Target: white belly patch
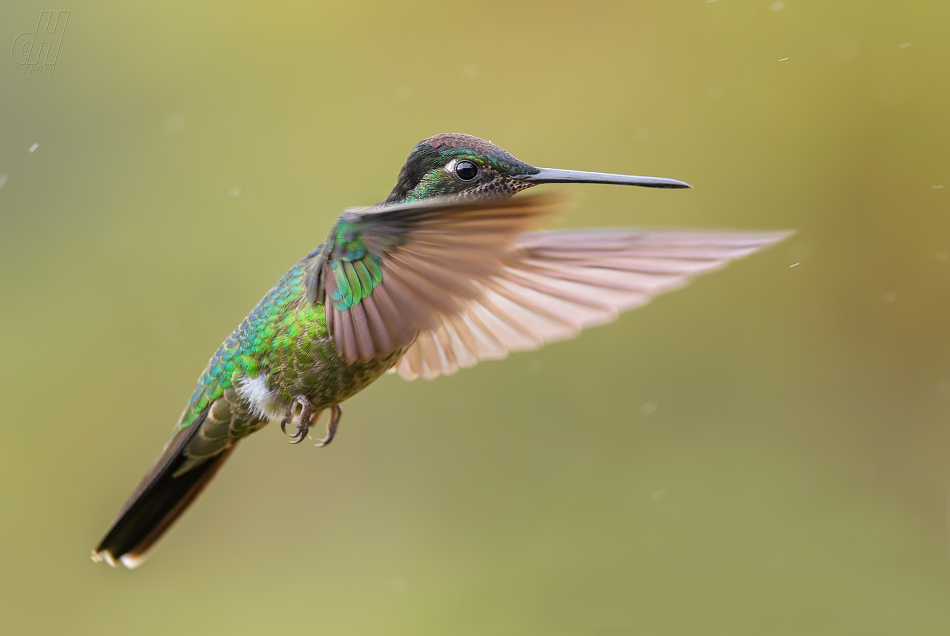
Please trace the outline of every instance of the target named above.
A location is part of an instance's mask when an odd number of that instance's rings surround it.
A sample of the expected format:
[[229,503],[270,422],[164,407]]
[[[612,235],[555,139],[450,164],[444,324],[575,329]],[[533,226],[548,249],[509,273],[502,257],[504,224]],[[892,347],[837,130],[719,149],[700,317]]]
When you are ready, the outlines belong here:
[[245,377],[238,379],[237,388],[239,393],[249,403],[252,414],[259,419],[277,420],[282,417],[286,408],[280,401],[276,393],[267,389],[264,373],[254,377]]

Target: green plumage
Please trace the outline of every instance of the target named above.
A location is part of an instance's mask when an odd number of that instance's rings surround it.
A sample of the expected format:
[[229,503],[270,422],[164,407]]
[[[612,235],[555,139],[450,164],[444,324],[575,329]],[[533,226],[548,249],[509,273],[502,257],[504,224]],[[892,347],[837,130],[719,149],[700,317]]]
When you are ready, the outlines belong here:
[[362,236],[357,233],[359,229],[355,224],[340,219],[332,232],[333,243],[331,247],[334,257],[330,262],[331,272],[334,278],[336,288],[330,298],[336,308],[342,310],[348,309],[362,301],[371,294],[374,288],[382,282],[382,255],[368,249]]
[[[273,395],[274,411],[289,404],[295,395],[305,395],[318,411],[345,400],[374,380],[393,364],[390,359],[363,364],[348,364],[341,358],[328,331],[323,303],[310,301],[307,296],[308,277],[321,260],[320,247],[298,263],[281,278],[219,348],[202,374],[178,425],[182,429],[194,424],[210,406],[208,417],[201,425],[208,429],[216,424],[229,426],[228,435],[213,435],[218,444],[204,444],[195,458],[207,457],[263,426],[276,414],[251,410],[241,394],[241,387],[250,379],[259,378]],[[362,276],[355,274],[352,263],[333,262],[334,272],[350,271],[351,281],[341,272],[336,279],[348,281],[348,296],[339,304],[353,303],[353,295],[362,300],[360,277],[371,285],[371,277],[360,261]],[[357,251],[344,245],[351,255]]]
[[200,377],[178,426],[184,428],[192,424],[209,405],[222,397],[245,377],[253,378],[274,368],[300,368],[303,351],[325,357],[327,352],[325,347],[318,346],[318,342],[326,341],[327,333],[322,304],[305,305],[299,301],[304,297],[303,284],[308,257],[296,265],[281,278],[219,348]]

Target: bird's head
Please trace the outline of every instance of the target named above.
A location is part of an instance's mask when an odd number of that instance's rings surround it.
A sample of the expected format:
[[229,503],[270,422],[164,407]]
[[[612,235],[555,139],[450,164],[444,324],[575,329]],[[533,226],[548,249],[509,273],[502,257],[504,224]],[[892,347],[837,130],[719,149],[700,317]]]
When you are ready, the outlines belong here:
[[481,197],[509,197],[521,190],[538,184],[567,182],[616,184],[663,188],[690,188],[685,182],[672,179],[545,168],[536,167],[519,160],[503,149],[487,141],[470,135],[449,133],[437,135],[422,141],[416,145],[399,173],[397,183],[385,203],[411,202],[440,196]]

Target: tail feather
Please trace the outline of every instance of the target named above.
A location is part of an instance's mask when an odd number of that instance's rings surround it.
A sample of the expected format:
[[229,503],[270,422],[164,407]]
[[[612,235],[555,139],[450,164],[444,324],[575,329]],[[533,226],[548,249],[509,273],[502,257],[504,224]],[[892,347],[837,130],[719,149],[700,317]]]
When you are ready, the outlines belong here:
[[232,445],[219,454],[177,475],[178,471],[189,459],[185,453],[185,447],[199,429],[205,417],[204,413],[199,419],[170,440],[160,456],[123,507],[114,523],[94,551],[92,557],[96,561],[104,560],[114,566],[117,561],[130,568],[137,567],[145,558],[149,550],[174,523],[210,481],[234,449]]

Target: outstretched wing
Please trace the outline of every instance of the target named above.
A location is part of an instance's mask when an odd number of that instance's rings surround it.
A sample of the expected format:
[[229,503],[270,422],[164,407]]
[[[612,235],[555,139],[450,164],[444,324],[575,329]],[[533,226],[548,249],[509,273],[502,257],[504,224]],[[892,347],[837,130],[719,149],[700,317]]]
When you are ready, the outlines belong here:
[[476,282],[491,279],[503,270],[503,260],[519,234],[532,227],[554,206],[551,196],[529,196],[512,199],[469,202],[439,200],[344,212],[335,224],[317,266],[307,285],[311,299],[325,302],[326,320],[339,352],[350,363],[384,357],[411,344],[420,332],[437,326],[440,316],[455,314],[480,294]]
[[475,365],[479,360],[504,358],[509,352],[537,348],[548,342],[572,337],[585,327],[612,321],[621,311],[644,305],[657,295],[685,285],[691,278],[783,239],[789,233],[697,232],[657,232],[634,230],[529,232],[556,202],[546,195],[525,195],[507,200],[465,202],[441,200],[345,212],[336,223],[308,287],[312,298],[325,301],[327,322],[339,351],[348,362],[368,361],[409,347],[393,369],[405,378],[432,377]]
[[539,348],[546,343],[571,338],[586,327],[612,322],[620,312],[645,305],[658,295],[687,285],[695,276],[721,268],[731,260],[746,256],[788,237],[792,232],[662,232],[631,230],[531,232],[517,237],[505,259],[504,269],[489,278],[473,282],[479,294],[462,302],[462,310],[439,315],[437,325],[424,330],[393,369],[406,379],[431,378],[476,365],[479,360],[504,358],[509,352]]

